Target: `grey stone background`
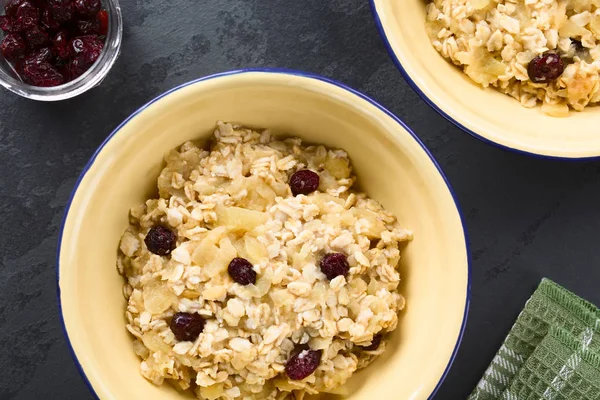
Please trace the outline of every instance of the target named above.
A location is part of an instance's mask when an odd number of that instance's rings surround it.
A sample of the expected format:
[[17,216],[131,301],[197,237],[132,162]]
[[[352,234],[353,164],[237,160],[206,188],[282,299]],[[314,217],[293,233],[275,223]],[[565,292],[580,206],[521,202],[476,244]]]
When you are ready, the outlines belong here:
[[123,53],[103,85],[73,100],[51,104],[28,101],[4,91],[0,91],[0,237],[0,399],[93,399],[73,364],[59,321],[55,285],[55,251],[63,210],[80,170],[100,143],[128,115],[155,96],[183,82],[212,73],[245,67],[286,67],[315,72],[342,81],[381,102],[411,126],[438,159],[458,195],[470,236],[472,256],[472,305],[464,340],[453,367],[435,399],[464,399],[474,387],[526,301],[542,277],[548,276],[595,303],[600,304],[598,234],[600,227],[600,162],[561,162],[536,159],[499,150],[475,140],[438,116],[408,87],[387,54],[378,35],[366,0],[171,0],[122,0],[125,23]]

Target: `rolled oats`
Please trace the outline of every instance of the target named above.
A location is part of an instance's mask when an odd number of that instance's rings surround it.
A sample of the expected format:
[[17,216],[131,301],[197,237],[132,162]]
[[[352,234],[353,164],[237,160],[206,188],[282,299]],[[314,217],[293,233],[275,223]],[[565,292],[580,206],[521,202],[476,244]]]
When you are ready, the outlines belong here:
[[[298,139],[276,139],[267,131],[260,132],[218,122],[210,152],[189,141],[165,156],[166,165],[158,179],[159,197],[132,208],[130,216],[131,225],[123,235],[119,248],[118,267],[127,280],[123,292],[128,302],[126,313],[127,329],[134,338],[134,351],[141,359],[140,372],[150,382],[159,385],[166,380],[182,390],[192,390],[202,399],[299,399],[318,392],[343,393],[341,386],[358,369],[366,366],[385,349],[385,342],[375,351],[363,351],[360,346],[368,346],[376,335],[392,331],[397,325],[397,313],[404,308],[404,298],[398,291],[400,276],[397,270],[400,242],[411,240],[412,234],[400,227],[395,217],[366,195],[350,190],[354,180],[347,154],[341,150],[329,150],[322,146],[306,146]],[[283,370],[298,344],[322,352],[321,364],[313,374],[301,381],[290,380]],[[200,314],[205,320],[202,333],[193,341],[178,341],[168,325],[176,312]],[[177,246],[169,256],[151,254],[143,241],[149,229],[161,224],[177,234]],[[292,196],[288,183],[291,174],[302,169],[317,171],[320,177],[320,189],[309,195]],[[328,252],[344,253],[348,258],[350,273],[328,281],[318,266],[320,258]],[[242,285],[234,282],[228,274],[228,265],[236,256],[250,261],[257,275],[255,284]]]
[[[559,117],[568,115],[569,108],[580,111],[588,105],[596,104],[600,99],[599,73],[600,69],[600,4],[595,0],[435,0],[427,5],[427,15],[426,28],[435,49],[463,70],[474,81],[484,87],[491,86],[515,98],[525,107],[533,107],[541,103],[543,113]],[[561,77],[545,83],[533,83],[527,74],[527,66],[533,58],[549,51],[557,53],[563,60],[565,67]]]

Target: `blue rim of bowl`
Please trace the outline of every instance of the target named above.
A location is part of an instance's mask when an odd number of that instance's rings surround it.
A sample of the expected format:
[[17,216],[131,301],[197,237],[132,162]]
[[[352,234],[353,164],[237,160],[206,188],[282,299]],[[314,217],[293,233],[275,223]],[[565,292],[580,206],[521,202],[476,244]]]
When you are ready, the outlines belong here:
[[217,78],[248,73],[268,73],[298,76],[324,82],[343,89],[366,101],[380,110],[396,122],[411,135],[414,140],[420,145],[436,168],[443,179],[452,197],[459,216],[464,235],[467,260],[467,289],[465,307],[461,326],[458,338],[447,366],[435,388],[428,398],[433,399],[446,377],[455,359],[464,335],[467,321],[471,298],[471,260],[468,236],[462,212],[455,194],[448,180],[440,166],[427,148],[414,132],[401,120],[391,112],[374,100],[358,91],[338,81],[312,73],[297,70],[280,68],[248,68],[213,74],[187,82],[169,90],[158,96],[141,107],[122,122],[102,143],[94,153],[81,172],[71,193],[66,206],[59,234],[56,261],[56,278],[58,307],[62,329],[71,355],[81,376],[92,394],[97,398],[99,398],[81,366],[69,339],[62,310],[60,284],[60,257],[63,233],[70,208],[81,182],[99,154],[110,140],[129,122],[151,105],[172,93],[186,87],[200,82]]
[[401,73],[405,80],[412,88],[427,104],[448,121],[460,129],[479,140],[494,147],[516,153],[543,159],[563,161],[588,161],[600,159],[600,155],[596,156],[576,157],[565,157],[541,154],[527,151],[501,144],[484,137],[466,127],[450,116],[446,113],[429,98],[419,87],[413,80],[404,68],[395,53],[389,41],[382,23],[374,0],[369,0],[372,13],[377,29],[392,60]]

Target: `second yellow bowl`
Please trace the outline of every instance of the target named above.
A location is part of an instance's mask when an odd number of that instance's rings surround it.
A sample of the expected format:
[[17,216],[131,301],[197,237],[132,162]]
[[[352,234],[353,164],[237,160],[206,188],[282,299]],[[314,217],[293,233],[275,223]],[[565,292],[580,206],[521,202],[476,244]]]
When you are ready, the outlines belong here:
[[600,133],[596,124],[600,116],[600,107],[588,107],[582,112],[571,111],[567,118],[556,118],[543,114],[539,107],[526,109],[516,100],[491,88],[483,89],[476,84],[459,69],[442,57],[433,47],[425,30],[426,0],[370,0],[376,24],[392,58],[408,82],[427,103],[447,119],[468,133],[488,143],[514,151],[556,158],[580,159],[600,156]]

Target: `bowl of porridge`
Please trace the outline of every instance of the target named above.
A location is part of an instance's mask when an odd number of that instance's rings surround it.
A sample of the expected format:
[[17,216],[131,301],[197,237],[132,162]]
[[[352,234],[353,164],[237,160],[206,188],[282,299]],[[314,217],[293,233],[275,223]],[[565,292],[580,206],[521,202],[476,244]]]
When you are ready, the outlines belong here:
[[515,2],[506,0],[411,0],[407,3],[388,0],[370,0],[376,23],[391,56],[406,79],[428,104],[455,125],[483,141],[514,151],[556,158],[580,159],[600,156],[600,138],[594,124],[600,99],[600,84],[598,72],[600,65],[600,12],[594,2],[584,0]]
[[392,114],[360,93],[328,79],[295,71],[247,70],[211,76],[180,86],[147,104],[118,127],[99,149],[83,171],[68,207],[60,240],[58,275],[60,307],[67,335],[78,365],[93,392],[101,399],[133,398],[266,399],[361,399],[393,395],[398,398],[428,398],[436,391],[449,369],[461,339],[469,303],[469,267],[465,233],[452,191],[435,161],[414,134]]

